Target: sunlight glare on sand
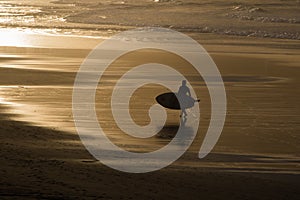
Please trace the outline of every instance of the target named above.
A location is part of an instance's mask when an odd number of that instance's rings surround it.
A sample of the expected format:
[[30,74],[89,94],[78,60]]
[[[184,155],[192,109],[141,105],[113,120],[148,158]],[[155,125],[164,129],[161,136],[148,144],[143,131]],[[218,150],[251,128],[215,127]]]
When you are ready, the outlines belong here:
[[1,104],[4,105],[17,105],[15,103],[6,101],[4,98],[0,97],[0,106]]
[[[74,35],[64,35],[52,30],[53,34],[48,32],[50,29],[33,29],[11,28],[0,28],[0,47],[45,47],[50,48],[48,47],[63,48],[69,48],[73,49],[79,47],[75,44],[81,43],[80,49],[91,49],[101,41],[102,38],[103,40],[105,37],[80,36]],[[85,38],[91,38],[91,40],[85,40]],[[78,43],[73,43],[75,39]]]
[[28,34],[24,34],[24,31],[23,31],[16,29],[0,29],[0,46],[24,46],[30,44],[26,36]]

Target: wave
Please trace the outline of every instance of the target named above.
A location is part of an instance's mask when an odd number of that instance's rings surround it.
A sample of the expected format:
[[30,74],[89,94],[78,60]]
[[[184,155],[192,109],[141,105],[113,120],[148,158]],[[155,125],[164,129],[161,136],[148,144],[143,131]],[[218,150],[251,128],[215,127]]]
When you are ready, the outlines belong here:
[[276,12],[278,13],[271,12],[272,9],[267,10],[260,7],[246,6],[238,5],[239,6],[234,6],[233,5],[232,12],[226,15],[232,18],[235,18],[243,20],[247,20],[260,22],[267,23],[265,22],[278,23],[290,23],[295,24],[300,23],[300,16],[295,14],[291,16],[288,10],[281,9],[281,12]]
[[297,8],[298,3],[292,1],[288,1],[284,4],[279,0],[272,0],[266,3],[255,1],[257,3],[241,3],[229,2],[225,0],[214,1],[210,0],[205,0],[201,1],[193,0],[180,1],[176,0],[160,0],[156,1],[148,0],[131,0],[125,1],[115,0],[107,1],[91,0],[84,2],[76,0],[59,0],[54,2],[45,4],[31,5],[16,3],[0,2],[0,27],[21,27],[35,29],[52,29],[58,32],[66,34],[94,35],[101,34],[108,35],[134,27],[138,27],[153,26],[171,28],[182,32],[207,33],[253,37],[262,37],[300,40],[299,28],[300,20]]

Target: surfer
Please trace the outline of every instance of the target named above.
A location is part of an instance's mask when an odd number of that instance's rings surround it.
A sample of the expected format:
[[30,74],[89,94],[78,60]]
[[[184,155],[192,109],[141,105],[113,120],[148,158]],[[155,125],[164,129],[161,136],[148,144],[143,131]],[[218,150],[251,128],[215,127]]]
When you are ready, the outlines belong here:
[[183,117],[187,117],[186,108],[186,101],[187,97],[191,97],[190,89],[188,88],[186,84],[186,80],[182,80],[182,84],[179,88],[178,93],[177,93],[180,104],[181,109],[181,113],[180,118],[181,116]]
[[184,80],[183,79],[182,84],[179,88],[178,92],[174,93],[175,92],[170,92],[161,94],[156,97],[156,101],[162,106],[169,109],[180,110],[181,110],[180,118],[181,117],[187,118],[187,114],[186,109],[191,108],[194,106],[195,102],[200,102],[200,99],[194,99],[191,95],[191,93],[189,87],[185,84],[187,84],[186,80]]

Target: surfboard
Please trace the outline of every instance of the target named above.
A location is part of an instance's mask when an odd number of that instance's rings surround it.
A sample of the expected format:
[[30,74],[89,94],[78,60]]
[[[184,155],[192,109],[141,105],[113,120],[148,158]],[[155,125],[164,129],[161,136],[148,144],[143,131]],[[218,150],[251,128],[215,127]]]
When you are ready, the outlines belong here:
[[[177,93],[176,93],[168,92],[170,93],[166,93],[160,94],[160,95],[156,97],[156,101],[162,106],[166,108],[172,109],[179,110],[181,109],[178,96]],[[181,99],[181,103],[182,105],[185,109],[190,108],[194,106],[195,102],[199,102],[201,100],[196,100],[193,98],[189,96],[185,96]]]

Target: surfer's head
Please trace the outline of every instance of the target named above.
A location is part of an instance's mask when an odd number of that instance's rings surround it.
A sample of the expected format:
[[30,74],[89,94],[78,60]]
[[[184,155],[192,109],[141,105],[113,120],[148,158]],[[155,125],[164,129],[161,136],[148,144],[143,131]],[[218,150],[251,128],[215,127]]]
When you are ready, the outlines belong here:
[[185,86],[186,84],[186,80],[182,80],[182,85]]

